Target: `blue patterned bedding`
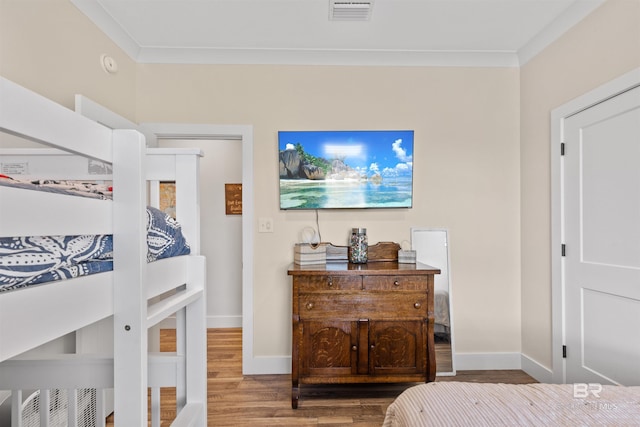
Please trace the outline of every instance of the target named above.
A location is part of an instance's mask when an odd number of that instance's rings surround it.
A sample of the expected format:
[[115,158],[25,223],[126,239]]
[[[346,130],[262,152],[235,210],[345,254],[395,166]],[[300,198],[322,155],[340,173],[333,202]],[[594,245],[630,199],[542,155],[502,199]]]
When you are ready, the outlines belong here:
[[[112,270],[113,239],[111,235],[91,235],[85,236],[8,237],[0,239],[0,292],[21,288],[35,284],[77,277]],[[174,218],[155,208],[147,207],[147,240],[148,246],[147,261],[151,262],[159,259],[189,254],[190,248],[183,235],[179,224]]]

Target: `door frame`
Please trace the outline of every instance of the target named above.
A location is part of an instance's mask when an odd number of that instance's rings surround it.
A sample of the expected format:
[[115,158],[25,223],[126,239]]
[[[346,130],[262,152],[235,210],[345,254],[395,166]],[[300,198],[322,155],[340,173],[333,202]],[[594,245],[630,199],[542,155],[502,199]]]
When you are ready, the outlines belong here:
[[566,119],[578,113],[636,87],[640,86],[640,68],[637,68],[578,97],[552,110],[550,127],[551,133],[550,143],[551,167],[551,263],[552,353],[552,383],[565,383],[566,377],[566,368],[563,356],[563,345],[565,345],[565,311],[564,307],[565,271],[564,260],[562,256],[562,245],[564,241],[564,185],[564,162],[561,153],[564,136],[564,123]]
[[266,374],[286,372],[290,363],[290,358],[259,357],[254,354],[254,306],[253,302],[254,288],[254,216],[254,167],[253,154],[254,148],[253,125],[230,125],[167,123],[150,123],[136,124],[82,95],[75,95],[75,111],[112,128],[135,129],[144,134],[150,146],[156,146],[158,138],[225,140],[240,140],[242,144],[242,182],[243,186],[242,197],[243,208],[242,219],[242,364],[243,374]]

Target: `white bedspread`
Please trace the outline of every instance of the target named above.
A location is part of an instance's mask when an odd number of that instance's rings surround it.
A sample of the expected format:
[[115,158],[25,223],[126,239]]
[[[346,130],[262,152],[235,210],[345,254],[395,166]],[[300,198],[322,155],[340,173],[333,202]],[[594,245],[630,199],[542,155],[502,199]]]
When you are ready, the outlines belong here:
[[596,395],[599,386],[578,388],[574,394],[574,386],[570,384],[488,384],[457,382],[434,382],[411,387],[404,392],[388,407],[383,427],[456,426],[533,426],[537,427],[566,426],[640,426],[640,387],[602,386],[602,390]]

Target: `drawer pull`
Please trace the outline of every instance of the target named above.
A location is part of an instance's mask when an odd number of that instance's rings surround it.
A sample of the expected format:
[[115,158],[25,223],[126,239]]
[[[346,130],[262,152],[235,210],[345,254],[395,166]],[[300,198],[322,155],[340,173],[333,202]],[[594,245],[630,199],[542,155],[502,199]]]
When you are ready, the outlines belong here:
[[328,285],[328,287],[333,287],[333,283],[331,278],[329,278]]
[[400,284],[398,280],[395,280],[393,284],[395,285],[393,286],[399,286]]
[[417,309],[421,308],[421,303],[419,302],[415,302],[414,304],[414,308]]
[[355,345],[353,345],[351,349],[353,351],[357,351],[357,346]]
[[313,302],[309,302],[306,304],[306,308],[309,310],[310,310],[314,308],[314,304]]

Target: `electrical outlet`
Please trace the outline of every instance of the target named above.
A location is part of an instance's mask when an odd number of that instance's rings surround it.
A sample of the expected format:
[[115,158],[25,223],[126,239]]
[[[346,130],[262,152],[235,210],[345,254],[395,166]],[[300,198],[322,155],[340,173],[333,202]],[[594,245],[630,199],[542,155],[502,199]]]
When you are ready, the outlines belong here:
[[258,228],[258,232],[263,233],[272,233],[273,231],[273,220],[272,218],[268,218],[260,217],[259,220]]

